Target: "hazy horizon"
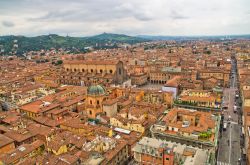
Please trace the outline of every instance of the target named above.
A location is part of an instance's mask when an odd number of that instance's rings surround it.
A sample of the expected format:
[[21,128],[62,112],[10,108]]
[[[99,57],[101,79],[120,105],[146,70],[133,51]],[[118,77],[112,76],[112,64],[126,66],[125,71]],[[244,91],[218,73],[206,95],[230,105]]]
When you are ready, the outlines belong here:
[[[131,35],[120,33],[107,33],[108,34],[127,35],[125,36],[138,37],[144,36],[153,37],[217,37],[224,36],[222,37],[226,36],[230,37],[230,36],[234,37],[232,36],[246,36],[250,35],[250,33],[248,34],[228,34],[220,35],[222,34],[212,35],[181,35],[156,35],[158,34],[153,35],[145,34],[139,34]],[[72,36],[68,34],[62,35],[64,34],[49,33],[45,34],[31,35],[12,34],[2,35],[0,35],[0,37],[7,36],[19,36],[30,37],[34,37],[50,35],[56,35],[66,37],[66,36],[73,37],[91,37],[103,34],[107,32],[104,32],[100,33],[91,35],[79,36],[75,35],[77,36]]]

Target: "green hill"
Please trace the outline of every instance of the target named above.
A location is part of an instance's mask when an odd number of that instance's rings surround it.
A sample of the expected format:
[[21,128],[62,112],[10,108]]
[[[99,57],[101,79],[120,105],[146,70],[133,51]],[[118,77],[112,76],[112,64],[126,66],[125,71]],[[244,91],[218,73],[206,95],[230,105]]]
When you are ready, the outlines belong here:
[[86,37],[86,39],[90,41],[94,40],[98,41],[109,42],[111,41],[119,43],[128,43],[132,44],[142,42],[148,41],[146,40],[138,37],[134,37],[121,34],[104,33],[102,34],[90,37]]
[[38,36],[34,37],[16,36],[0,36],[0,49],[3,50],[1,54],[7,54],[7,55],[14,51],[16,51],[16,55],[20,55],[28,51],[35,51],[43,49],[47,50],[53,48],[57,49],[62,48],[66,50],[68,50],[74,53],[84,52],[86,51],[85,47],[93,47],[97,49],[109,48],[113,48],[117,47],[117,44],[124,43],[130,44],[134,44],[143,42],[148,41],[147,39],[143,39],[138,37],[134,37],[120,34],[116,34],[104,33],[99,35],[88,37],[72,37],[66,36],[68,37],[61,36],[54,34]]

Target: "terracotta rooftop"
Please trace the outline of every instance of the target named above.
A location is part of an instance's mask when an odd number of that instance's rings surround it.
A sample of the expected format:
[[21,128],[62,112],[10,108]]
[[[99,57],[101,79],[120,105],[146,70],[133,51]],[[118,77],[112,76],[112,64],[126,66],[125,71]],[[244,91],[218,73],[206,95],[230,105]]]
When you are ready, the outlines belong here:
[[20,160],[22,158],[26,155],[30,153],[39,147],[40,147],[45,144],[42,141],[38,140],[37,140],[31,144],[24,144],[20,146],[13,151],[9,153],[1,155],[0,158],[3,162],[5,164],[12,164],[16,161]]
[[4,134],[6,136],[12,139],[17,142],[22,142],[26,140],[35,136],[37,134],[34,134],[25,129],[16,131],[13,130],[9,131]]
[[76,61],[66,61],[63,63],[68,64],[82,64],[97,65],[115,65],[120,61],[114,60],[107,60],[103,61],[95,60],[81,60],[83,61],[78,60]]
[[14,142],[14,140],[2,134],[0,134],[0,148],[1,148],[13,142]]
[[179,83],[178,82],[181,77],[182,76],[176,76],[166,82],[166,86],[174,87],[178,87]]
[[117,156],[118,152],[120,152],[127,144],[127,142],[123,140],[117,140],[117,142],[115,148],[110,150],[104,154],[104,156],[106,159],[105,158],[104,163],[107,162],[108,162],[115,156]]
[[[180,131],[191,133],[196,131],[198,132],[202,132],[207,131],[208,128],[212,129],[214,128],[216,123],[212,118],[211,113],[207,112],[194,111],[178,108],[180,109],[172,109],[163,119],[163,120],[166,124],[167,125],[174,127],[176,127],[180,129]],[[182,115],[189,116],[193,116],[197,118],[199,122],[196,126],[192,124],[192,121],[188,121],[190,122],[190,125],[187,127],[182,127],[182,126],[184,119],[183,120],[183,121],[179,119],[178,121],[177,116],[184,116]]]

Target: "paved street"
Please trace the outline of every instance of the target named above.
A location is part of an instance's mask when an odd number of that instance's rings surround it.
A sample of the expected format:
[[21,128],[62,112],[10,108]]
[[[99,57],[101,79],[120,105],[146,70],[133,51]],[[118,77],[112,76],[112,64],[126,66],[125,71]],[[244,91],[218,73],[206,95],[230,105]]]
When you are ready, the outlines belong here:
[[238,108],[239,106],[237,102],[235,102],[235,93],[237,89],[236,86],[236,82],[237,82],[235,70],[236,67],[234,62],[233,61],[232,68],[232,75],[230,83],[230,88],[228,88],[224,89],[224,106],[228,107],[228,109],[224,109],[224,120],[227,124],[227,128],[223,130],[223,124],[222,122],[221,135],[219,139],[219,143],[217,159],[217,164],[220,165],[225,165],[229,164],[232,165],[243,164],[245,163],[240,163],[239,158],[241,158],[241,147],[240,143],[241,133],[241,123],[239,122],[240,108],[235,114],[234,112],[234,108],[235,104]]

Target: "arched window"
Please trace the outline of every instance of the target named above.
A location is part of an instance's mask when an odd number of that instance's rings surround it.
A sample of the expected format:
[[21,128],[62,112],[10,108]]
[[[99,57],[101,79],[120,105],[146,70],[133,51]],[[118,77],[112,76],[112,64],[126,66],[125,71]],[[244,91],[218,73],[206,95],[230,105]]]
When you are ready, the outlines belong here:
[[121,68],[119,68],[119,75],[121,75]]
[[69,71],[69,68],[65,69],[68,71]]
[[97,105],[99,105],[99,100],[97,100]]
[[90,104],[92,105],[92,100],[90,100]]
[[92,111],[90,109],[89,114],[92,115]]
[[82,69],[82,73],[83,72],[86,70]]
[[93,73],[93,69],[91,69],[91,73]]
[[104,70],[100,69],[100,73],[103,73],[103,71]]
[[78,70],[75,68],[74,71],[75,72]]
[[110,70],[111,75],[113,72],[113,70]]

